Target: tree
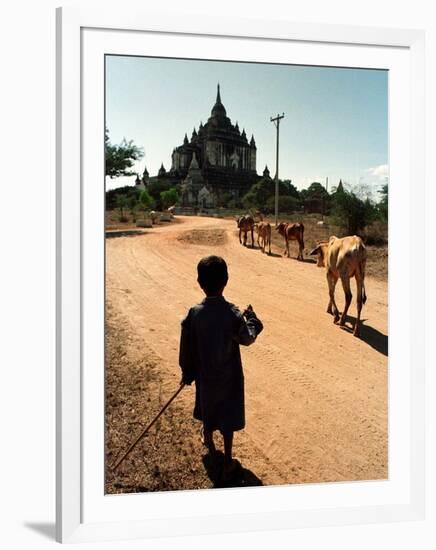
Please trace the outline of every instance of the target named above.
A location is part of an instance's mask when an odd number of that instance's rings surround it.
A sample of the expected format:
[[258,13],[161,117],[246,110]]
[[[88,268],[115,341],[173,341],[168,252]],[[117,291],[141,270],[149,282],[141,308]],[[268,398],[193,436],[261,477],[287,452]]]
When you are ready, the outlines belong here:
[[139,196],[140,189],[135,186],[124,186],[124,187],[113,189],[106,191],[106,210],[112,210],[117,208],[117,197],[120,195],[125,195],[130,204],[130,200],[134,200],[135,202],[138,200]]
[[357,196],[359,198],[364,201],[368,199],[373,202],[374,198],[373,193],[373,189],[371,185],[362,181],[360,181],[357,185],[353,186],[353,191]]
[[165,209],[171,206],[176,204],[179,198],[178,193],[175,187],[173,187],[169,189],[169,190],[161,192],[160,195],[161,200],[162,204],[162,208]]
[[150,195],[147,189],[143,189],[140,193],[138,201],[138,207],[144,212],[148,211],[154,207],[154,201],[152,197]]
[[254,208],[255,209],[259,208],[256,194],[254,191],[250,190],[249,192],[245,194],[242,198],[242,205],[244,209],[249,210]]
[[[292,213],[299,210],[300,204],[299,200],[293,196],[283,195],[279,195],[279,212],[286,213]],[[267,206],[269,211],[274,212],[275,204],[275,197],[270,197],[267,202]]]
[[378,210],[381,217],[383,221],[387,221],[388,219],[388,184],[386,183],[379,192],[382,198],[381,199],[378,205]]
[[329,194],[325,188],[321,183],[317,182],[312,182],[308,188],[301,191],[300,194],[304,207],[305,211],[310,212],[316,212],[324,214],[328,212],[330,208],[331,198]]
[[131,217],[133,222],[136,222],[136,215],[138,206],[138,202],[135,196],[131,195],[127,197],[127,202]]
[[106,128],[105,133],[105,174],[111,178],[134,175],[135,173],[130,170],[134,165],[134,163],[142,158],[144,154],[142,148],[136,146],[133,142],[133,140],[127,141],[124,137],[121,143],[117,145],[110,142],[108,130]]
[[156,209],[161,210],[162,208],[162,204],[161,193],[164,191],[168,191],[171,187],[171,183],[167,180],[163,179],[163,180],[154,181],[148,184],[148,191],[150,195],[154,200]]
[[[300,193],[297,188],[293,185],[291,180],[284,180],[281,182],[283,185],[282,190],[285,189],[288,191],[286,194],[295,198],[299,200],[300,198]],[[280,186],[280,181],[279,184]]]
[[[264,211],[270,198],[275,196],[275,181],[268,177],[264,177],[252,186],[248,192],[242,199],[242,203],[245,209],[255,208]],[[297,194],[296,198],[300,198],[298,192],[288,179],[284,181],[279,180],[279,196],[289,196]]]
[[312,182],[308,188],[307,189],[307,194],[308,198],[312,199],[325,197],[328,196],[328,192],[322,184],[318,182]]
[[332,212],[335,222],[343,228],[350,235],[357,234],[375,219],[376,210],[372,202],[368,198],[364,201],[359,198],[354,192],[342,190],[344,192],[335,193]]
[[116,205],[119,210],[120,214],[119,219],[122,222],[127,221],[127,219],[124,214],[124,210],[130,205],[126,196],[122,194],[120,194],[116,196]]
[[222,193],[218,198],[218,206],[223,207],[225,208],[230,206],[229,205],[230,203],[234,204],[234,196],[230,193]]

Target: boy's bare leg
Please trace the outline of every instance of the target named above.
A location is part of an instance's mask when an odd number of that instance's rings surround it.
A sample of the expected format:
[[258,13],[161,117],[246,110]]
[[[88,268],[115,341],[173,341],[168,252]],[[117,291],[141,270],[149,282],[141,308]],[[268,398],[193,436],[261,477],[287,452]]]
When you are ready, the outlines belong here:
[[223,435],[224,443],[224,447],[225,463],[227,464],[231,463],[232,459],[233,434],[233,432],[226,432],[221,435]]
[[227,469],[231,468],[233,463],[232,460],[233,433],[233,431],[229,432],[226,432],[221,435],[223,435],[224,443],[224,468]]
[[213,431],[209,430],[203,429],[203,441],[204,445],[208,448],[210,452],[214,452],[215,450],[215,446],[213,438]]

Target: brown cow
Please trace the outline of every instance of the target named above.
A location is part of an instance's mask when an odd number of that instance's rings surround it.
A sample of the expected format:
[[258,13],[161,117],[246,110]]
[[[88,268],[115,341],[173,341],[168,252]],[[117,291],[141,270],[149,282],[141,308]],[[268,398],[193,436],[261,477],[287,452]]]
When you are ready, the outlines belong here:
[[[357,290],[357,316],[353,333],[356,337],[360,335],[360,322],[362,306],[367,300],[364,282],[367,254],[365,246],[361,238],[357,236],[349,236],[342,238],[331,236],[328,242],[321,242],[309,254],[318,256],[317,267],[326,267],[327,271],[327,278],[329,290],[329,301],[327,312],[334,316],[334,322],[342,326],[345,324],[347,313],[352,299],[352,295],[350,285],[350,278],[355,277]],[[335,287],[340,276],[345,295],[345,308],[340,318],[334,295]]]
[[[255,224],[255,228],[258,234],[257,243],[260,249],[261,248],[263,253],[265,253],[265,247],[268,246],[269,248],[268,254],[271,255],[271,227],[270,223],[261,221]],[[260,241],[263,241],[261,246]]]
[[303,260],[304,240],[304,226],[302,222],[296,223],[289,223],[281,222],[275,229],[284,237],[285,241],[285,248],[284,255],[290,257],[289,246],[289,241],[294,240],[298,241],[299,248],[299,252],[296,260]]
[[239,229],[239,241],[242,245],[241,234],[244,233],[243,245],[246,246],[247,244],[247,233],[250,232],[251,234],[252,246],[254,249],[254,219],[251,215],[247,214],[247,215],[242,216],[237,219],[237,226]]

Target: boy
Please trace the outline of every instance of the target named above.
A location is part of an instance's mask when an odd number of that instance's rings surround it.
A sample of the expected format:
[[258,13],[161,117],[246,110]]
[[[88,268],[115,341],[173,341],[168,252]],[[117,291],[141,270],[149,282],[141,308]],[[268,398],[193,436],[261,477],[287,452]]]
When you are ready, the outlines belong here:
[[242,315],[238,308],[225,300],[222,294],[228,280],[227,263],[219,256],[209,256],[202,259],[197,266],[198,283],[207,296],[201,303],[191,308],[182,323],[179,363],[182,370],[182,382],[189,385],[195,380],[196,391],[193,417],[203,422],[203,442],[210,452],[214,452],[213,431],[220,430],[224,440],[224,464],[223,479],[228,480],[239,465],[232,457],[233,432],[245,428],[244,389],[244,380],[239,345],[251,345],[264,327],[249,305]]

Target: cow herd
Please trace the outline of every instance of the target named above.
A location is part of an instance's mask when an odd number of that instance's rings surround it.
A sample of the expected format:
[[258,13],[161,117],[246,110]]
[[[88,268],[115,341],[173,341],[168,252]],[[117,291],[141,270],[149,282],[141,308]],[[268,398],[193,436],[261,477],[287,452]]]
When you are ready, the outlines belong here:
[[[328,241],[319,242],[309,254],[317,256],[317,267],[325,267],[328,285],[329,297],[327,312],[333,316],[335,324],[344,326],[352,298],[350,279],[354,277],[356,281],[357,295],[357,315],[353,332],[354,336],[360,336],[361,310],[367,299],[364,282],[367,254],[365,246],[361,238],[355,235],[341,238],[331,236]],[[252,215],[248,214],[237,218],[237,226],[239,230],[239,242],[247,247],[248,235],[251,235],[251,246],[254,247],[254,231],[257,231],[257,243],[263,254],[268,249],[268,254],[271,254],[271,225],[260,216],[260,221],[256,222]],[[292,223],[280,222],[275,229],[284,239],[285,245],[284,256],[290,257],[289,242],[295,239],[299,248],[297,259],[303,261],[304,241],[304,226],[302,222]],[[345,296],[345,306],[341,315],[335,301],[335,287],[340,278]]]

